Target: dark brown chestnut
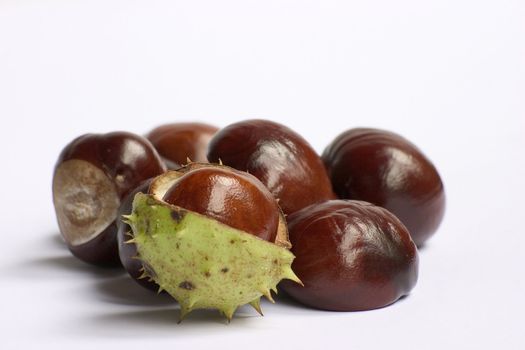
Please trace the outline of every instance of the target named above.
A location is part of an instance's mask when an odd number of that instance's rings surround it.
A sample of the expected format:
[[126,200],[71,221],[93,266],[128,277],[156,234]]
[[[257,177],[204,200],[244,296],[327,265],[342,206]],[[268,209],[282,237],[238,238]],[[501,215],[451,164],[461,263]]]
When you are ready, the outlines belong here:
[[147,134],[147,137],[154,146],[167,165],[169,169],[176,169],[187,163],[188,159],[195,162],[207,162],[206,153],[209,142],[213,135],[217,132],[218,128],[214,126],[202,123],[190,122],[192,123],[174,123],[162,125],[154,129]]
[[[143,278],[143,262],[137,259],[138,252],[135,244],[127,242],[131,239],[131,227],[120,219],[117,219],[117,223],[118,231],[117,235],[118,245],[118,250],[121,263],[124,268],[134,280],[142,286],[153,291],[158,291],[159,287],[156,283],[147,278]],[[125,197],[119,209],[117,217],[121,218],[125,215],[129,215],[132,211],[133,199],[137,193],[148,193],[150,185],[153,179],[147,179]]]
[[411,290],[416,283],[418,272],[418,256],[417,249],[406,228],[395,216],[385,209],[366,202],[345,200],[334,200],[310,206],[290,215],[288,219],[290,240],[292,244],[292,251],[296,257],[292,265],[294,271],[304,284],[304,287],[283,281],[280,285],[290,296],[302,303],[315,308],[338,311],[354,311],[378,308],[391,304]]
[[407,227],[415,243],[420,246],[434,234],[443,218],[445,209],[445,193],[441,178],[431,161],[414,145],[404,138],[394,133],[382,130],[366,128],[357,128],[345,132],[338,136],[325,150],[322,157],[333,185],[334,190],[340,198],[362,200],[384,207],[396,215]]
[[274,122],[263,120],[248,120],[233,124],[222,129],[211,139],[208,151],[208,159],[213,162],[221,162],[242,171],[246,171],[258,178],[279,201],[279,203],[285,214],[289,214],[314,203],[335,198],[326,171],[320,158],[308,143],[299,135],[283,125]]
[[53,178],[53,199],[60,231],[72,253],[81,260],[98,265],[119,265],[115,219],[122,199],[142,181],[166,171],[164,165],[156,151],[148,140],[140,136],[126,132],[113,132],[106,134],[87,134],[77,138],[67,145],[61,153],[55,166]]
[[215,219],[225,224],[254,235],[271,242],[275,242],[279,220],[280,211],[275,199],[267,189],[252,175],[229,168],[213,166],[194,170],[187,173],[180,177],[176,183],[168,190],[163,199],[164,201]]

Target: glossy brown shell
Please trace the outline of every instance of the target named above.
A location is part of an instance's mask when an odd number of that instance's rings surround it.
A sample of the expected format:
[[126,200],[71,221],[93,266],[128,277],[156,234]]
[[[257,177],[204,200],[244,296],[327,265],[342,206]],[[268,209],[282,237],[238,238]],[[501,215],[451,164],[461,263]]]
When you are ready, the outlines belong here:
[[151,142],[166,163],[169,169],[176,169],[187,163],[188,157],[191,161],[198,162],[207,162],[206,155],[208,144],[213,135],[217,132],[218,128],[207,124],[193,122],[195,123],[174,123],[162,125],[154,129],[148,133],[147,137]]
[[433,235],[442,220],[445,208],[445,196],[443,184],[436,169],[429,159],[425,157],[419,149],[404,138],[394,133],[376,129],[359,128],[347,131],[338,136],[325,150],[322,157],[333,185],[334,190],[340,198],[362,200],[384,207],[396,215],[407,227],[417,245],[421,245]]
[[127,193],[137,187],[144,180],[160,174],[166,170],[158,154],[150,142],[142,136],[127,132],[118,131],[105,134],[87,134],[77,138],[64,148],[57,162],[57,166],[70,159],[80,159],[88,162],[103,170],[109,178],[113,180],[121,199],[125,197]]
[[213,162],[221,161],[225,164],[237,169],[248,172],[259,179],[279,201],[279,203],[285,214],[289,214],[314,203],[335,198],[328,176],[320,158],[308,143],[299,135],[290,129],[280,124],[264,120],[249,120],[233,124],[220,130],[211,140],[208,152],[208,159]]
[[201,214],[270,242],[274,242],[277,234],[280,210],[275,199],[259,180],[250,174],[225,167],[206,167],[191,171],[181,176],[175,184],[168,190],[163,199],[166,202]]
[[391,304],[411,290],[416,283],[418,272],[418,255],[416,247],[404,225],[392,214],[383,208],[359,201],[332,200],[317,205],[313,205],[293,214],[288,217],[290,239],[292,244],[292,251],[296,257],[292,265],[293,270],[305,285],[303,287],[285,280],[280,286],[292,297],[302,303],[315,308],[338,311],[353,311],[375,309]]
[[[166,170],[162,161],[154,148],[148,140],[138,135],[127,132],[113,132],[105,134],[86,134],[77,138],[67,145],[61,153],[55,167],[55,171],[60,165],[69,160],[80,160],[90,163],[95,167],[102,170],[114,185],[117,194],[121,200],[144,180],[160,174]],[[117,233],[117,226],[114,220],[108,227],[90,241],[80,245],[67,245],[74,255],[87,262],[98,265],[118,265],[120,261],[118,256]]]

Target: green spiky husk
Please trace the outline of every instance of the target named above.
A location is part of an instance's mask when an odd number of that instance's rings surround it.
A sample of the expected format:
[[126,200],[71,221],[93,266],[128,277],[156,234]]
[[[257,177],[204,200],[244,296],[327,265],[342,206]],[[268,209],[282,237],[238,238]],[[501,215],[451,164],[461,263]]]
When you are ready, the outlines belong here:
[[219,309],[229,320],[240,305],[250,304],[260,313],[259,299],[263,294],[272,301],[270,291],[275,289],[278,282],[283,279],[289,279],[301,283],[291,269],[291,264],[295,256],[286,249],[242,231],[230,227],[210,218],[158,200],[150,195],[140,193],[135,196],[132,214],[126,217],[125,221],[132,227],[133,235],[131,242],[136,244],[138,252],[137,258],[143,262],[145,277],[151,278],[179,302],[181,309],[181,319],[192,310],[203,308]]

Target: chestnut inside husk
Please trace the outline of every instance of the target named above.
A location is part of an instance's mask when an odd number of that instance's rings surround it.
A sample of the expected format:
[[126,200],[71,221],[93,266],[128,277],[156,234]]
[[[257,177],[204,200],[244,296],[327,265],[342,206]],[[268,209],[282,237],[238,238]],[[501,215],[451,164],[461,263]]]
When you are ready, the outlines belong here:
[[[136,259],[142,262],[143,277],[151,279],[175,298],[181,306],[181,318],[195,308],[210,308],[219,309],[229,320],[238,306],[248,303],[260,312],[259,299],[262,294],[273,301],[270,290],[275,290],[277,283],[284,277],[301,283],[291,270],[290,265],[294,257],[288,250],[289,244],[284,216],[276,205],[278,219],[277,230],[274,241],[265,241],[257,236],[221,222],[215,218],[164,201],[166,194],[175,186],[184,186],[184,177],[195,171],[199,174],[205,174],[204,169],[222,176],[224,172],[241,175],[244,180],[248,177],[252,181],[259,181],[254,177],[225,166],[217,165],[192,163],[176,171],[170,171],[154,179],[149,187],[149,194],[139,193],[134,197],[132,213],[124,216],[125,222],[131,226],[130,239],[124,243],[135,245],[137,253]],[[254,213],[251,218],[242,217],[242,221],[253,220],[258,222],[261,218]],[[251,205],[251,203],[235,202],[238,211],[240,205]],[[259,222],[261,226],[273,227]],[[276,201],[272,196],[264,197]],[[218,191],[228,191],[224,187]],[[250,183],[249,190],[254,190]]]

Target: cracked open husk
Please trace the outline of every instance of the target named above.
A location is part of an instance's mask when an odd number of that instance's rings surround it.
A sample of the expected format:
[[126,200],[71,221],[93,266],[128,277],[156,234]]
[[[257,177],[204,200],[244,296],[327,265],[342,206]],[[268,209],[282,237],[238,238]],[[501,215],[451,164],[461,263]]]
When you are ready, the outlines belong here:
[[192,310],[205,308],[218,309],[229,321],[238,307],[245,304],[249,304],[262,314],[259,303],[260,297],[264,295],[272,302],[270,290],[275,290],[277,283],[283,279],[288,279],[301,283],[290,267],[295,256],[283,246],[266,241],[202,215],[164,202],[148,194],[138,193],[134,200],[132,213],[123,219],[131,226],[133,233],[130,242],[137,245],[138,257],[144,265],[144,277],[152,279],[179,302],[181,310],[180,317],[181,321]]

